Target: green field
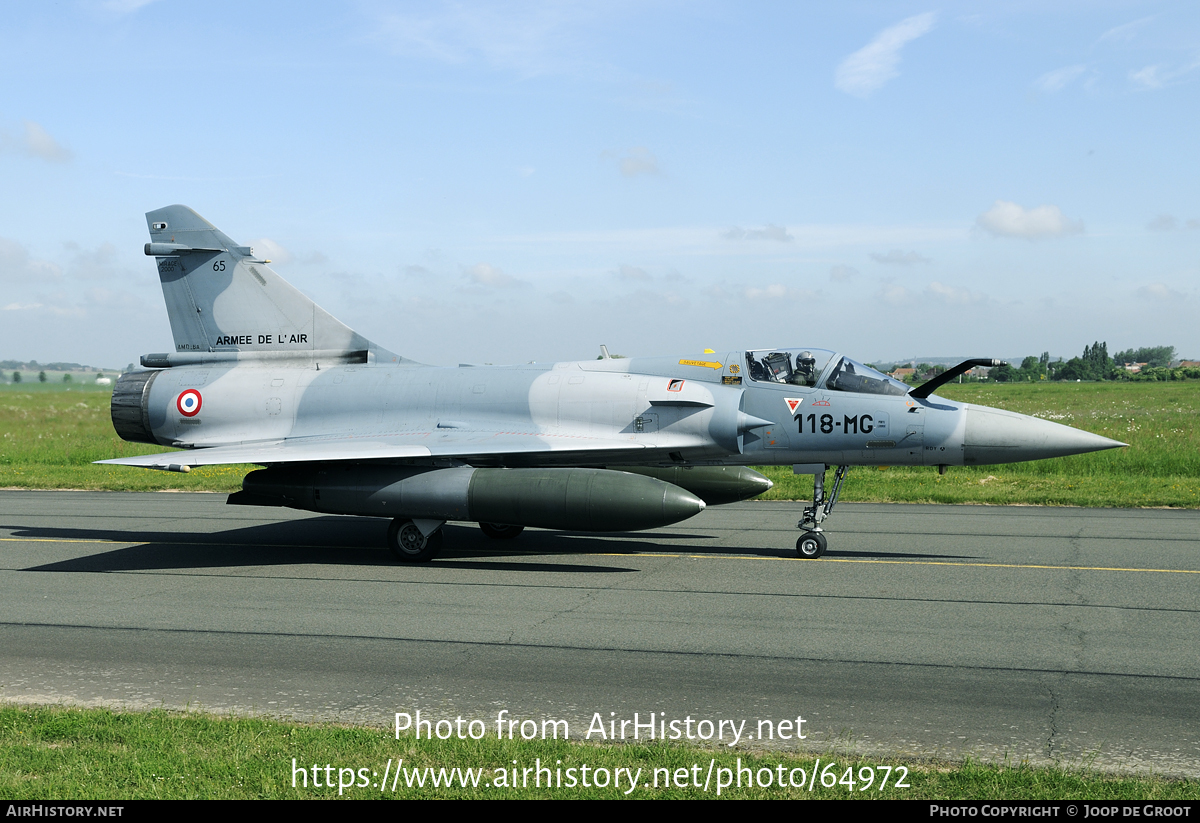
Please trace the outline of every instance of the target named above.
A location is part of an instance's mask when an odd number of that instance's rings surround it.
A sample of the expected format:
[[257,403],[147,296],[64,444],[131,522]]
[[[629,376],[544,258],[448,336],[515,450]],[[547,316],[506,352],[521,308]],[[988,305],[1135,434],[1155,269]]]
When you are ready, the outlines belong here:
[[92,465],[92,461],[172,450],[139,443],[129,443],[118,438],[113,428],[109,410],[112,388],[80,384],[65,387],[58,383],[23,383],[0,386],[0,488],[113,490],[130,491],[175,490],[232,492],[241,488],[241,478],[255,467],[241,466],[203,468],[187,474],[109,466]]
[[[379,729],[315,725],[258,718],[221,719],[194,713],[117,713],[106,710],[0,706],[0,798],[30,800],[241,798],[717,798],[717,777],[732,785],[721,790],[721,798],[906,799],[1004,799],[1169,800],[1198,798],[1200,787],[1195,781],[1100,775],[1081,765],[1044,769],[1022,765],[944,764],[886,758],[864,758],[831,751],[820,756],[655,744],[598,745],[564,741],[508,741],[489,735],[479,740],[418,740]],[[429,768],[459,775],[455,786],[433,788]],[[551,769],[552,787],[530,785],[537,762]],[[583,787],[583,765],[595,776],[602,769],[607,787]],[[751,788],[734,784],[739,766],[757,783]],[[400,777],[379,790],[384,773],[395,774],[396,760],[403,760]],[[464,769],[476,770],[479,786],[461,786]],[[415,771],[426,780],[425,788],[407,786]],[[616,769],[625,770],[619,789],[610,784]],[[780,773],[790,785],[801,783],[802,771],[809,785],[778,787]],[[318,765],[321,787],[312,787],[312,765]],[[574,769],[577,786],[569,787],[568,769]],[[306,776],[293,775],[293,759]],[[339,792],[338,781],[356,784]],[[712,761],[711,781],[702,788]]]
[[[952,399],[998,407],[1057,421],[1128,443],[1130,447],[1093,454],[1022,464],[953,468],[943,477],[931,468],[855,468],[849,474],[841,499],[848,501],[1018,504],[1130,507],[1200,507],[1200,381],[1153,383],[968,384],[945,387],[940,394]],[[184,474],[92,465],[95,460],[167,450],[118,440],[109,419],[109,390],[100,387],[26,383],[0,387],[0,487],[129,490],[183,490],[236,491],[249,467],[213,467]],[[811,496],[811,477],[793,477],[789,466],[762,469],[778,484],[763,499],[796,499]]]

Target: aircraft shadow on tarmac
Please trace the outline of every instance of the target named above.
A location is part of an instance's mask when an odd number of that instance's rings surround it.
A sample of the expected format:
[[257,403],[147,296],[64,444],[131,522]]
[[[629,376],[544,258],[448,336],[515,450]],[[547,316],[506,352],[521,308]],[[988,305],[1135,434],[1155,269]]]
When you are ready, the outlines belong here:
[[399,563],[385,547],[387,521],[358,518],[324,517],[197,534],[174,532],[44,527],[0,526],[16,538],[127,543],[137,544],[25,569],[29,571],[79,572],[111,572],[298,565],[368,566],[408,569],[447,567],[493,571],[615,573],[639,572],[637,568],[565,562],[539,563],[530,556],[558,556],[637,553],[662,549],[643,535],[635,546],[624,540],[617,544],[596,540],[560,540],[557,532],[530,531],[518,541],[493,541],[473,527],[446,527],[448,545],[440,558],[428,564],[412,565]]
[[[514,541],[495,541],[472,526],[446,526],[446,545],[440,558],[416,567],[398,563],[384,546],[385,519],[319,517],[204,533],[41,527],[3,526],[13,537],[138,544],[28,568],[27,571],[80,572],[111,572],[298,565],[321,565],[417,568],[451,567],[456,570],[599,573],[633,573],[642,569],[565,561],[536,562],[534,556],[564,558],[583,555],[631,556],[659,553],[703,555],[741,555],[788,558],[795,554],[784,547],[757,548],[699,545],[716,539],[715,535],[672,533],[619,533],[605,534],[528,530]],[[839,550],[826,556],[862,559],[961,559],[953,556],[907,552]]]

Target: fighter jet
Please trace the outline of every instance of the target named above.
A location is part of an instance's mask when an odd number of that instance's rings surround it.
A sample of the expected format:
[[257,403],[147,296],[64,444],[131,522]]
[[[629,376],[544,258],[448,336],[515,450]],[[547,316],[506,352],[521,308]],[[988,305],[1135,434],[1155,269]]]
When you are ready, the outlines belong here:
[[[120,375],[110,407],[115,430],[126,441],[176,447],[179,451],[98,462],[183,472],[212,464],[258,464],[229,504],[283,506],[315,512],[389,518],[388,545],[399,561],[424,562],[438,554],[446,521],[475,522],[492,539],[513,539],[527,527],[596,532],[648,529],[682,521],[709,506],[747,499],[772,487],[753,465],[792,465],[796,473],[815,475],[813,500],[802,511],[796,548],[801,558],[819,558],[828,548],[823,523],[834,509],[849,466],[910,465],[938,467],[1017,462],[1097,451],[1125,444],[1038,418],[939,398],[933,391],[974,365],[999,361],[969,360],[914,389],[842,354],[822,348],[763,347],[665,357],[616,358],[508,366],[426,366],[390,352],[345,326],[276,274],[250,247],[239,245],[188,207],[175,204],[146,214],[150,237],[144,252],[156,260],[176,350],[141,356],[142,369]],[[825,472],[837,466],[828,495]]]

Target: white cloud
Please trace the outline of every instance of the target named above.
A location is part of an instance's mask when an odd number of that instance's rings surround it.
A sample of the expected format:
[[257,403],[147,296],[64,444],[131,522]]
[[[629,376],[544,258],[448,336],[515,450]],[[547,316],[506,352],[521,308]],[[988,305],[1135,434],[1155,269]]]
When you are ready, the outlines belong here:
[[24,121],[20,135],[13,135],[5,131],[0,131],[0,151],[10,151],[28,156],[40,158],[49,162],[64,163],[71,160],[72,152],[60,144],[40,125],[32,121]]
[[1153,231],[1172,231],[1179,227],[1176,218],[1170,215],[1160,214],[1148,223],[1146,229]]
[[846,58],[836,70],[835,85],[842,92],[865,98],[898,75],[897,66],[900,60],[901,49],[909,42],[929,32],[933,27],[936,16],[932,11],[906,19],[880,32],[871,43]]
[[880,299],[889,304],[898,306],[910,303],[912,299],[910,292],[903,286],[890,281],[884,281],[875,295]]
[[629,301],[640,306],[653,306],[666,305],[684,308],[690,306],[690,302],[686,296],[674,291],[655,291],[643,289],[635,292],[629,297]]
[[32,282],[60,281],[63,277],[62,268],[51,262],[31,258],[24,247],[14,241],[0,238],[0,282],[27,284]]
[[763,297],[780,298],[784,297],[788,294],[789,288],[781,284],[772,284],[762,288],[752,287],[745,289],[744,294],[749,299],[758,299]]
[[1165,79],[1162,75],[1162,65],[1157,65],[1147,66],[1135,72],[1131,71],[1129,76],[1131,80],[1147,88],[1159,88],[1165,83]]
[[119,311],[123,314],[129,316],[137,316],[143,314],[146,310],[146,303],[141,295],[136,295],[122,289],[109,289],[101,286],[97,286],[88,289],[85,293],[86,303],[89,307],[98,307],[103,309]]
[[[712,225],[680,225],[630,229],[543,232],[505,235],[502,239],[507,249],[543,253],[548,250],[578,256],[603,248],[611,259],[644,259],[649,255],[670,254],[678,258],[680,254],[712,253],[714,238],[737,239],[738,231]],[[785,232],[795,238],[788,243],[791,248],[818,252],[830,259],[843,259],[846,248],[887,248],[912,244],[934,244],[960,241],[963,234],[961,221],[936,223],[858,224],[789,224]],[[776,254],[779,249],[758,243],[725,243],[720,251],[740,255]]]
[[107,11],[119,14],[127,14],[135,11],[156,1],[157,0],[106,0],[102,3],[102,7]]
[[976,223],[978,227],[996,236],[1015,237],[1030,239],[1061,236],[1082,233],[1084,229],[1082,222],[1067,219],[1056,205],[1044,205],[1028,210],[1012,202],[997,200],[992,208],[978,217]]
[[429,14],[411,13],[387,14],[380,19],[379,36],[398,53],[450,63],[461,63],[481,59],[494,67],[532,76],[560,70],[578,62],[582,47],[574,32],[588,26],[605,6],[548,2],[531,2],[522,4],[442,4],[438,11]]
[[767,224],[763,229],[745,229],[735,226],[722,233],[723,238],[737,240],[744,239],[759,240],[768,240],[780,242],[792,242],[795,238],[786,228],[772,224]]
[[1119,25],[1108,30],[1097,39],[1096,43],[1107,42],[1128,42],[1134,39],[1137,33],[1137,30],[1145,24],[1153,20],[1158,15],[1151,15],[1131,22]]
[[630,280],[646,281],[652,278],[644,269],[622,263],[617,270],[618,275],[621,279]]
[[119,276],[116,266],[118,257],[116,247],[111,243],[106,242],[102,244],[93,251],[83,250],[73,244],[68,244],[68,249],[75,252],[68,268],[68,272],[72,278],[88,280],[99,280],[114,279]]
[[[617,157],[619,170],[624,177],[635,177],[641,175],[657,175],[660,171],[657,158],[650,150],[644,147],[633,147]],[[604,157],[613,157],[613,153],[605,152]]]
[[476,284],[494,288],[512,288],[528,285],[523,281],[519,280],[486,263],[479,263],[473,266],[465,268],[463,273],[465,277]]
[[782,284],[775,283],[761,287],[749,287],[744,289],[743,293],[746,299],[753,300],[760,300],[764,299],[777,300],[786,298],[790,301],[801,300],[810,301],[818,298],[818,293],[787,286]]
[[835,265],[830,270],[830,280],[835,282],[844,281],[848,281],[860,273],[857,270],[849,266],[843,265]]
[[1055,70],[1044,74],[1034,81],[1034,86],[1046,93],[1054,93],[1063,89],[1083,73],[1087,67],[1083,65],[1074,65]]
[[914,251],[903,251],[899,249],[892,249],[885,254],[875,253],[871,253],[870,257],[876,262],[889,265],[897,265],[906,266],[924,263],[925,265],[932,262],[930,258],[925,257]]
[[[21,304],[15,303],[6,306],[6,310],[41,310],[41,313],[59,317],[83,318],[87,316],[86,308],[80,301],[80,294],[77,290],[67,291],[60,290],[50,294],[37,293],[33,297],[35,302]],[[90,296],[85,292],[84,297]]]
[[988,298],[983,294],[969,291],[969,290],[946,285],[937,281],[930,283],[925,292],[926,296],[950,305],[967,305],[986,302]]
[[291,252],[286,249],[280,244],[268,238],[253,239],[249,244],[258,258],[269,260],[277,264],[285,264],[291,262],[294,258]]
[[1130,72],[1130,79],[1136,83],[1147,89],[1158,89],[1181,82],[1185,82],[1199,76],[1195,74],[1200,68],[1200,57],[1189,63],[1173,67],[1162,64],[1147,66],[1137,71]]
[[1162,282],[1141,286],[1137,291],[1137,296],[1147,299],[1158,301],[1174,303],[1185,299],[1185,295],[1182,293],[1170,288]]

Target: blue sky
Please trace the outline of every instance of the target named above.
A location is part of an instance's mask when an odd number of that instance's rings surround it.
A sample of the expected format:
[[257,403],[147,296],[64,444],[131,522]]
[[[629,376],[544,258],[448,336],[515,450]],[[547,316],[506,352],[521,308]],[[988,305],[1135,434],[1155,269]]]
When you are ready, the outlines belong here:
[[1167,344],[1200,358],[1200,6],[1179,2],[841,3],[208,3],[79,0],[6,5],[0,40],[0,357],[123,365],[145,352],[170,350],[171,339],[153,262],[143,256],[146,210],[181,202],[275,261],[273,267],[350,326],[387,347],[426,363],[515,362],[593,357],[601,344],[626,355],[801,345],[837,348],[866,361],[931,356],[1075,355],[1095,339],[1117,349]]

